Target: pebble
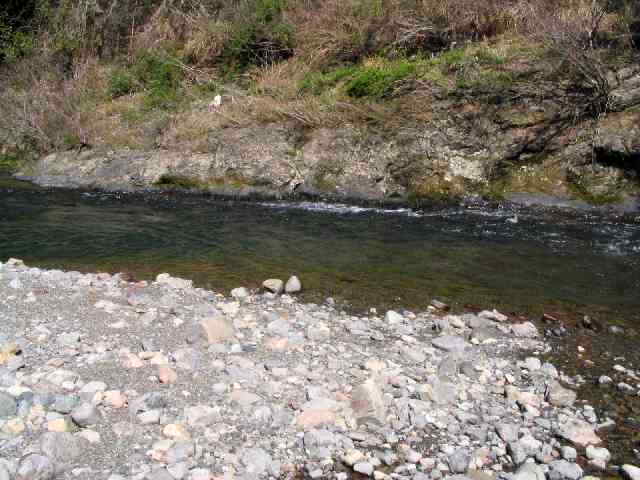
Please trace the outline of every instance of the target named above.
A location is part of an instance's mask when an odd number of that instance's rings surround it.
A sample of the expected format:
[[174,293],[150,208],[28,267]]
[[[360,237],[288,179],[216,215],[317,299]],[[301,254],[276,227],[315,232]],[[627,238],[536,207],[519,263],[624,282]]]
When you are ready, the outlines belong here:
[[85,427],[99,423],[102,417],[101,413],[96,406],[90,403],[82,403],[73,409],[71,413],[71,418],[77,425],[81,427]]
[[[36,302],[0,303],[0,442],[5,442],[0,461],[0,480],[15,479],[91,478],[118,480],[251,480],[305,476],[318,479],[345,480],[356,474],[380,480],[491,480],[508,471],[510,480],[577,480],[583,476],[574,445],[587,457],[587,467],[597,471],[611,461],[610,451],[599,446],[597,412],[577,400],[575,388],[582,383],[539,359],[549,349],[531,322],[510,326],[506,315],[490,310],[477,314],[443,315],[447,307],[438,303],[426,312],[393,311],[354,316],[328,301],[321,305],[303,304],[290,295],[302,289],[299,279],[265,281],[265,292],[252,292],[242,287],[233,290],[229,298],[193,286],[190,281],[162,274],[151,284],[128,283],[116,275],[12,271],[15,267],[0,263],[0,302],[10,295],[21,296],[7,284],[16,278],[35,293]],[[635,389],[634,371],[616,369],[616,385],[624,380]]]

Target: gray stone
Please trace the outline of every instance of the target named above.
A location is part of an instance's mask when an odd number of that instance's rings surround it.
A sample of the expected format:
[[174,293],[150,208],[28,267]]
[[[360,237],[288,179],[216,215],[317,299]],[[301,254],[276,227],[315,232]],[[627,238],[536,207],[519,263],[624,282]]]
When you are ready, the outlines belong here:
[[103,392],[107,390],[107,385],[103,382],[93,381],[86,384],[79,392],[80,397],[89,401],[93,399],[94,395],[99,392]]
[[171,276],[170,274],[166,273],[162,273],[156,276],[156,283],[169,286],[174,289],[188,289],[192,288],[193,284],[192,280],[187,280]]
[[563,407],[572,406],[577,398],[577,394],[572,390],[568,389],[564,387],[558,382],[554,381],[547,387],[546,394],[546,400],[553,405],[559,407]]
[[533,323],[529,322],[524,322],[519,324],[515,324],[511,326],[512,333],[517,337],[528,338],[533,338],[538,336],[538,332],[537,328]]
[[319,322],[308,326],[305,332],[307,338],[312,341],[318,342],[326,340],[331,337],[331,330],[325,323]]
[[16,400],[10,395],[4,392],[0,392],[0,418],[6,418],[15,416],[17,412],[18,406]]
[[27,455],[21,459],[17,470],[15,480],[50,480],[54,478],[56,472],[53,463],[48,457],[36,453]]
[[520,465],[524,463],[527,459],[527,454],[525,450],[521,444],[517,442],[511,442],[507,444],[507,450],[512,459],[513,463],[516,465]]
[[189,480],[210,480],[214,477],[209,469],[201,468],[197,468],[192,470],[189,473]]
[[136,415],[138,419],[142,425],[147,425],[156,424],[160,423],[160,420],[162,413],[160,409],[154,409],[152,410],[147,410]]
[[384,425],[386,418],[386,407],[382,390],[378,384],[373,379],[369,379],[354,389],[352,395],[351,405],[355,416],[358,421],[363,422],[374,421]]
[[554,460],[549,465],[548,480],[578,480],[583,476],[583,471],[581,467],[575,463],[568,462],[567,460]]
[[577,458],[577,452],[575,448],[568,446],[563,446],[561,449],[561,454],[563,459],[570,461],[575,461]]
[[195,455],[195,447],[193,443],[189,442],[179,442],[169,449],[166,453],[166,463],[170,465],[188,460]]
[[404,358],[408,361],[412,363],[422,364],[426,360],[426,356],[420,349],[410,346],[406,346],[408,347],[403,348],[401,352]]
[[239,287],[232,290],[231,291],[231,295],[233,298],[240,299],[244,299],[250,296],[250,293],[248,289],[244,287]]
[[268,279],[263,282],[262,286],[267,290],[273,293],[277,294],[281,294],[284,290],[284,282],[279,279]]
[[170,474],[166,468],[157,468],[150,472],[145,476],[145,480],[175,480],[173,476]]
[[452,473],[464,473],[468,470],[471,458],[470,452],[465,449],[457,449],[454,453],[448,456],[448,461],[449,467]]
[[533,463],[528,462],[520,466],[513,476],[512,480],[546,480],[545,474],[541,467]]
[[385,322],[389,325],[395,325],[400,324],[404,322],[404,317],[400,314],[392,310],[390,310],[386,312],[385,317]]
[[440,378],[445,378],[454,379],[457,377],[459,364],[458,359],[453,355],[446,355],[441,361],[438,367],[437,373]]
[[175,351],[171,355],[174,361],[177,368],[187,370],[193,370],[197,369],[200,364],[201,360],[201,356],[200,352],[193,348],[183,348]]
[[494,339],[501,336],[501,332],[492,326],[485,326],[481,327],[476,327],[472,332],[471,337],[472,341],[474,339],[479,342],[482,343],[486,342],[487,340]]
[[291,276],[287,281],[284,288],[285,293],[289,294],[296,293],[300,292],[302,290],[302,286],[301,282],[297,276]]
[[64,346],[77,346],[80,340],[80,334],[76,332],[70,333],[65,333],[58,335],[57,339],[57,343]]
[[600,443],[601,439],[596,434],[593,426],[579,419],[572,419],[559,426],[557,431],[558,435],[577,446],[584,447],[588,445],[595,445]]
[[89,444],[84,438],[78,437],[66,432],[45,432],[40,439],[40,451],[48,457],[49,457],[55,466],[57,471],[67,468],[76,462],[84,453]]
[[514,442],[518,440],[519,426],[520,425],[512,424],[501,423],[496,426],[496,431],[499,437],[506,443]]
[[245,390],[234,390],[230,396],[232,401],[236,403],[242,408],[249,407],[262,399],[259,395],[249,392]]
[[287,337],[290,331],[291,325],[289,321],[282,318],[278,318],[270,322],[267,326],[267,328],[271,333],[281,337]]
[[251,474],[259,475],[269,474],[273,476],[279,476],[279,466],[275,466],[272,458],[263,448],[252,448],[244,451],[241,460],[247,472]]
[[593,460],[601,461],[605,463],[609,462],[611,458],[611,454],[608,449],[604,448],[600,448],[589,445],[586,449],[586,455],[588,459]]
[[172,476],[176,480],[181,480],[186,477],[189,470],[189,466],[188,462],[178,462],[167,466],[167,470]]
[[536,455],[540,451],[543,443],[536,439],[531,435],[527,434],[518,441],[527,456],[532,457]]
[[457,401],[458,395],[456,384],[446,380],[442,380],[436,377],[429,378],[429,383],[418,387],[417,392],[421,399],[425,400],[429,400],[439,405],[449,405],[454,403]]
[[531,372],[539,370],[541,368],[542,364],[539,358],[535,357],[527,357],[524,362],[525,367]]
[[94,425],[100,422],[102,416],[100,412],[94,404],[88,403],[82,403],[73,409],[71,413],[71,418],[77,425],[81,427],[85,427],[90,425]]
[[7,465],[1,460],[0,461],[0,480],[11,480],[12,475],[11,474]]
[[205,405],[196,405],[198,406],[185,407],[185,417],[188,425],[194,427],[205,427],[215,422],[220,420],[221,416],[219,410]]
[[545,375],[552,378],[557,378],[559,375],[557,369],[552,364],[548,363],[544,363],[541,367],[540,372]]
[[371,476],[372,476],[374,471],[374,467],[371,463],[367,462],[357,462],[353,467],[354,471],[364,475]]
[[71,412],[80,402],[80,398],[74,395],[57,395],[52,405],[51,406],[51,410],[63,414],[67,414]]
[[160,392],[149,392],[129,402],[129,411],[131,415],[136,415],[142,412],[163,408],[167,406],[167,400],[164,394]]
[[432,339],[432,345],[437,348],[449,352],[461,352],[471,345],[465,341],[462,337],[450,335],[445,335]]
[[508,316],[501,313],[494,309],[493,311],[486,311],[488,310],[483,311],[478,314],[479,317],[482,318],[502,323],[507,321],[509,317]]
[[604,375],[603,375],[598,378],[598,384],[601,385],[605,385],[610,384],[614,381],[613,380],[611,377]]
[[324,429],[314,429],[309,431],[304,434],[304,446],[307,448],[322,446],[333,446],[336,442],[336,438],[334,434],[328,430]]
[[637,467],[629,464],[626,464],[622,466],[622,476],[628,480],[640,480],[640,468]]
[[202,320],[200,324],[203,329],[209,344],[215,344],[222,343],[233,338],[235,333],[234,331],[233,324],[225,317],[221,315],[218,315],[206,318]]

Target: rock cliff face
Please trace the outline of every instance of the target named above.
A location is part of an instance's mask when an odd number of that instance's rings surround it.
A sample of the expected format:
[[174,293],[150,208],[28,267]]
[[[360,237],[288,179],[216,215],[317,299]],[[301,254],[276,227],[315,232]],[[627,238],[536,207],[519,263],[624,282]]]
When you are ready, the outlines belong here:
[[614,199],[639,190],[640,158],[640,70],[627,69],[611,77],[610,113],[597,119],[575,120],[568,112],[566,95],[542,84],[535,93],[509,92],[478,97],[444,97],[434,102],[431,122],[385,131],[384,126],[307,129],[295,124],[269,124],[220,129],[209,134],[206,153],[159,150],[145,152],[101,149],[61,152],[49,155],[18,174],[42,185],[127,190],[156,187],[175,187],[198,188],[224,194],[261,194],[279,196],[300,193],[378,200],[385,200],[481,193],[501,194],[512,191],[531,191],[564,196],[581,196],[596,202]]

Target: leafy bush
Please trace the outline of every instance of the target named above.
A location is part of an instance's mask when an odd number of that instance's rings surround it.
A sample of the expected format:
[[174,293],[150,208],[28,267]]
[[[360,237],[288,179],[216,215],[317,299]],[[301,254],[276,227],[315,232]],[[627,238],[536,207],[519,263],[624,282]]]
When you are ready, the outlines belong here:
[[14,62],[22,58],[29,56],[35,50],[36,44],[35,37],[30,33],[19,31],[7,34],[8,30],[5,30],[5,36],[0,31],[0,59],[10,62]]
[[324,73],[314,72],[306,75],[299,88],[303,91],[318,95],[327,89],[336,86],[340,81],[353,75],[357,68],[354,66],[345,66],[330,72]]
[[222,58],[228,67],[242,69],[252,65],[267,65],[291,57],[293,53],[293,38],[294,28],[283,19],[283,13],[286,6],[286,0],[245,0],[239,9],[235,10],[230,20],[229,37],[222,51]]
[[329,88],[335,87],[342,83],[344,84],[344,93],[354,98],[365,98],[382,99],[391,95],[399,82],[416,74],[424,63],[422,59],[415,60],[403,59],[392,61],[384,59],[373,59],[363,65],[342,67],[326,73],[311,73],[305,77],[300,86],[302,91],[318,95]]
[[109,80],[108,95],[112,98],[116,98],[130,94],[135,92],[137,88],[136,82],[132,74],[127,71],[122,69],[119,69],[113,72]]
[[349,96],[357,98],[370,97],[379,99],[391,95],[398,82],[416,73],[416,63],[406,60],[390,63],[385,63],[380,66],[376,66],[364,67],[357,70],[350,81],[346,84],[346,91]]
[[5,154],[0,154],[0,172],[10,172],[15,170],[19,164],[19,156],[15,154],[11,153],[7,153]]
[[148,109],[154,109],[158,108],[167,109],[173,109],[178,106],[180,98],[180,89],[184,76],[184,71],[176,61],[168,57],[151,54],[144,54],[136,63],[132,69],[133,76],[138,83],[144,87],[146,91],[145,106]]

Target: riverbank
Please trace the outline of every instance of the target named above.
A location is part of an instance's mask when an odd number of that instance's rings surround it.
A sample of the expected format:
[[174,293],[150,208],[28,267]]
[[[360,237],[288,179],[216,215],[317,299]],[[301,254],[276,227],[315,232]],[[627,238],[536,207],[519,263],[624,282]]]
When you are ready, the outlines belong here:
[[[600,417],[571,390],[577,382],[539,359],[551,349],[541,338],[539,328],[528,322],[510,324],[497,312],[443,316],[432,313],[392,312],[353,316],[330,304],[301,304],[291,297],[238,289],[231,298],[191,286],[191,282],[162,274],[153,282],[128,282],[120,275],[49,271],[26,267],[18,260],[0,264],[0,314],[3,327],[1,365],[0,473],[19,479],[53,478],[54,469],[63,478],[121,479],[296,478],[347,478],[354,473],[379,479],[393,478],[436,479],[459,473],[472,478],[494,478],[515,471],[515,479],[542,478],[575,480],[590,472],[615,472],[617,468],[602,445],[612,421]],[[637,470],[627,467],[627,475],[637,479]]]

